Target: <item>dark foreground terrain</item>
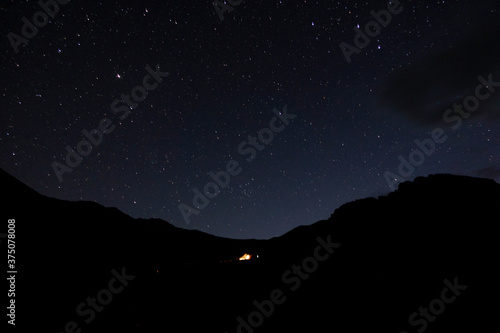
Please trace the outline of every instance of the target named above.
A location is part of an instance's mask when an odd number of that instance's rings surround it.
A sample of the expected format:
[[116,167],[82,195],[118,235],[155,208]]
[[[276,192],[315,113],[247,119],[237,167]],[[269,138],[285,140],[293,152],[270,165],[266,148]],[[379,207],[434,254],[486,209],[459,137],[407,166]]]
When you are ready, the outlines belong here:
[[[363,199],[343,205],[327,220],[297,228],[282,236],[268,240],[232,240],[177,228],[164,221],[133,219],[117,210],[88,202],[69,202],[44,197],[0,170],[0,179],[5,197],[2,202],[2,232],[6,233],[7,219],[16,219],[16,304],[15,331],[22,332],[290,332],[499,332],[499,219],[500,185],[491,180],[447,175],[436,175],[401,184],[398,190],[384,197]],[[3,306],[5,313],[8,285],[4,281]],[[6,258],[6,238],[1,238],[2,257]],[[235,260],[245,253],[253,254],[252,260]],[[2,314],[4,324],[9,318]]]

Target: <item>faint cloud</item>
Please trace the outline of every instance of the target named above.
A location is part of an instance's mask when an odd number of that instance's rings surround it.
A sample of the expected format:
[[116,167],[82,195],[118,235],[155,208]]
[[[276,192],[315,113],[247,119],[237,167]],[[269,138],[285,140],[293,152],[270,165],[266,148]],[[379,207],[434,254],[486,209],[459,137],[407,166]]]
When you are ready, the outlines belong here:
[[492,165],[485,168],[477,170],[473,172],[473,175],[483,178],[493,179],[498,182],[500,182],[500,168]]
[[[500,36],[499,32],[484,31],[471,34],[464,40],[438,53],[426,55],[415,62],[394,72],[386,81],[380,94],[380,103],[385,107],[393,111],[403,114],[413,122],[421,126],[430,126],[441,122],[444,111],[456,103],[460,103],[465,97],[474,93],[473,89],[478,76],[493,73],[494,81],[500,81],[500,48],[495,46]],[[475,115],[498,118],[499,111],[491,105],[496,103],[492,100],[490,105],[484,105]],[[498,95],[494,99],[498,102]]]

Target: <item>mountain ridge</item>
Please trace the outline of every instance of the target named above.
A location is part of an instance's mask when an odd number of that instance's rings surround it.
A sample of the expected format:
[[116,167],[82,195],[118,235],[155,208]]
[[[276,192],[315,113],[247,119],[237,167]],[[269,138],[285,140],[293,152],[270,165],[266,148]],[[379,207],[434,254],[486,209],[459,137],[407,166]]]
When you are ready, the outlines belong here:
[[[425,187],[432,183],[435,188],[437,184],[441,186],[445,185],[449,186],[455,183],[455,180],[459,179],[463,182],[471,183],[472,182],[481,183],[488,187],[499,185],[495,180],[471,176],[447,174],[432,174],[425,177],[421,176],[417,177],[412,181],[407,181],[401,182],[396,190],[377,197],[370,197],[360,198],[343,204],[333,211],[330,218],[334,216],[336,211],[341,211],[351,205],[355,205],[361,202],[368,202],[374,200],[384,200],[398,196],[402,192],[412,191],[416,188],[421,186]],[[184,230],[192,232],[197,232],[219,238],[230,239],[226,237],[214,235],[200,230],[192,229],[187,229],[178,227],[166,220],[159,218],[134,218],[115,207],[107,207],[93,201],[77,200],[79,201],[70,201],[48,197],[41,194],[0,168],[0,183],[5,184],[8,190],[17,189],[12,192],[23,191],[23,195],[32,198],[44,198],[52,200],[58,200],[61,202],[72,202],[90,205],[95,204],[109,211],[114,211],[115,215],[120,215],[139,221],[149,221],[149,223],[155,223],[164,224],[170,228],[177,230]],[[310,224],[300,225],[290,230],[279,236],[271,237],[270,239],[281,237],[291,232],[295,229],[312,225],[316,223],[325,221],[327,220],[321,220]],[[243,240],[258,240],[253,238]]]
[[[500,185],[490,180],[463,176],[445,175],[430,176],[401,184],[397,191],[377,198],[366,198],[347,203],[336,209],[328,219],[295,228],[280,236],[266,240],[222,238],[198,231],[180,229],[160,219],[134,219],[118,210],[92,202],[72,202],[45,197],[14,179],[7,179],[0,171],[0,179],[9,193],[2,214],[16,220],[16,258],[20,274],[18,278],[20,327],[62,332],[66,322],[74,321],[82,331],[103,332],[114,331],[137,332],[158,330],[163,327],[163,317],[168,318],[168,328],[181,326],[187,331],[249,332],[239,321],[255,311],[254,301],[268,300],[271,290],[282,290],[287,300],[262,325],[250,329],[257,332],[273,332],[277,330],[321,331],[333,322],[337,332],[347,332],[372,329],[372,323],[377,322],[386,330],[408,330],[408,316],[438,296],[444,280],[452,281],[456,278],[468,288],[437,322],[428,322],[428,332],[451,332],[463,329],[490,330],[495,327],[498,306],[491,304],[498,292],[490,290],[500,278],[493,264],[500,250],[495,232],[498,213],[496,206],[500,201]],[[106,284],[112,273],[123,270],[135,277],[130,284],[94,321],[87,323],[75,312],[76,307],[89,296],[96,295]],[[319,244],[339,244],[324,262],[316,261],[317,267],[308,273],[295,271],[313,259]],[[255,256],[247,262],[237,260],[244,252]],[[382,311],[394,304],[399,304],[389,317]],[[322,299],[336,300],[323,304]]]

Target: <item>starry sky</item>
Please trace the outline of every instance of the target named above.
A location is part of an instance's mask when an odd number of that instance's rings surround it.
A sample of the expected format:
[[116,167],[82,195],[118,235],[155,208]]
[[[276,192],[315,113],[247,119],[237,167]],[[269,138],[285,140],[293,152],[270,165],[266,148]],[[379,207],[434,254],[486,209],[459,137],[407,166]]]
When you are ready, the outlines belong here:
[[[69,200],[88,200],[117,208],[134,217],[163,219],[181,228],[194,229],[225,237],[266,239],[283,234],[297,226],[328,218],[338,206],[356,199],[387,194],[397,182],[435,173],[449,173],[485,177],[500,181],[499,130],[500,85],[499,0],[403,1],[399,2],[371,1],[233,1],[219,4],[220,16],[211,1],[60,1],[58,8],[47,6],[52,15],[38,14],[36,33],[30,27],[41,8],[37,1],[1,1],[0,12],[0,97],[0,167],[44,195]],[[80,144],[81,160],[72,155],[67,163],[68,145],[74,152],[85,137],[83,131],[88,131],[97,145]],[[388,7],[399,9],[399,13],[378,17],[385,24],[367,26],[372,37],[366,36],[366,25]],[[197,190],[206,198],[193,203]],[[415,166],[399,167],[411,158]],[[415,139],[422,143],[421,152],[411,153],[418,149]],[[468,110],[455,105],[468,101]],[[219,176],[217,185],[210,174]],[[345,57],[346,44],[351,54]]]

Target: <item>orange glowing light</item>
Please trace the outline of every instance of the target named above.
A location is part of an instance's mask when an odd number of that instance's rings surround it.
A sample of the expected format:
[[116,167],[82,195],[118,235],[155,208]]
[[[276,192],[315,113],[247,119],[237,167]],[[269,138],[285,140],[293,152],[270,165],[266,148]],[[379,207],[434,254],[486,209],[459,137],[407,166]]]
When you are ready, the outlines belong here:
[[246,252],[244,255],[239,258],[239,260],[249,260],[253,257],[249,254],[246,254]]

